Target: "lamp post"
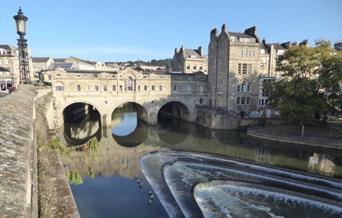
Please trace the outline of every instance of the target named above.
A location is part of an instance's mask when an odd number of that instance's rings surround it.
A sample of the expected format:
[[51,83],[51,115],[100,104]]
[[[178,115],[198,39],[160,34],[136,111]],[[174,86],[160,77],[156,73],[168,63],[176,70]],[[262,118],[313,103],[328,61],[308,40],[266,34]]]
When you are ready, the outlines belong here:
[[21,9],[22,8],[19,8],[18,13],[12,18],[14,18],[16,23],[17,33],[19,36],[18,42],[19,56],[19,62],[20,80],[20,84],[26,84],[31,82],[30,74],[29,69],[29,63],[27,45],[27,41],[24,37],[26,33],[26,22],[28,19],[23,13]]

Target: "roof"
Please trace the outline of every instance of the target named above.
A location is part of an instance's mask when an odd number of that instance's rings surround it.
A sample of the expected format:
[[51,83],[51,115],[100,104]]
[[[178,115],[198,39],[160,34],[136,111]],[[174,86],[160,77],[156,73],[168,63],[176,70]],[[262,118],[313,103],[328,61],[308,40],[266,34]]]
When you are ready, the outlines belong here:
[[286,50],[286,49],[282,44],[278,43],[272,43],[268,45],[273,45],[273,48],[277,50]]
[[256,38],[253,36],[245,33],[235,32],[230,32],[228,33],[232,36],[234,36],[238,38]]
[[73,65],[73,63],[59,62],[55,63],[53,63],[52,66],[53,69],[60,68],[64,68],[62,69],[68,70],[72,69]]
[[92,65],[96,64],[96,62],[87,60],[84,60],[73,56],[69,56],[71,57],[67,58],[68,60],[73,59],[79,62],[87,63]]
[[49,57],[32,57],[32,61],[35,62],[46,62],[51,58]]
[[8,50],[16,50],[17,48],[13,46],[7,45],[2,44],[1,46],[0,44],[0,48]]
[[[195,58],[202,59],[207,57],[203,55],[202,56],[200,50],[198,49],[191,49],[183,48],[183,50],[181,47],[180,53],[182,54],[184,58]],[[182,49],[183,51],[182,53],[181,53]]]
[[53,58],[54,62],[59,63],[65,62],[66,59],[64,58]]

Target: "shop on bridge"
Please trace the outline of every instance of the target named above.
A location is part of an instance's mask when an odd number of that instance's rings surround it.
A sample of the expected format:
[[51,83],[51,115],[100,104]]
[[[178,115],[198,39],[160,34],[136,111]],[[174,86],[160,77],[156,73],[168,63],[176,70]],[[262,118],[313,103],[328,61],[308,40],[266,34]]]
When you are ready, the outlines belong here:
[[14,82],[14,80],[13,75],[11,75],[9,70],[5,68],[1,67],[0,68],[0,92],[5,93],[9,93],[15,89]]

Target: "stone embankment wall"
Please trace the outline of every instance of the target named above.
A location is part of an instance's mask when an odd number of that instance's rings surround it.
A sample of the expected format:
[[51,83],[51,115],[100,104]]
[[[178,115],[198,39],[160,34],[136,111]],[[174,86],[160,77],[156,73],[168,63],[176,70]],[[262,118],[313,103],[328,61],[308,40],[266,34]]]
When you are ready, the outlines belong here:
[[0,217],[37,217],[37,197],[36,171],[35,167],[36,159],[35,126],[34,122],[35,118],[35,109],[34,105],[36,93],[31,85],[22,85],[17,91],[9,95],[0,98]]
[[[0,218],[15,217],[80,217],[68,183],[61,160],[58,154],[55,150],[45,150],[39,149],[39,153],[37,156],[37,147],[46,144],[48,139],[48,131],[52,125],[52,119],[46,118],[53,118],[53,108],[51,92],[51,88],[41,89],[37,89],[30,85],[21,85],[17,91],[11,94],[0,98]],[[37,165],[39,159],[39,169]]]

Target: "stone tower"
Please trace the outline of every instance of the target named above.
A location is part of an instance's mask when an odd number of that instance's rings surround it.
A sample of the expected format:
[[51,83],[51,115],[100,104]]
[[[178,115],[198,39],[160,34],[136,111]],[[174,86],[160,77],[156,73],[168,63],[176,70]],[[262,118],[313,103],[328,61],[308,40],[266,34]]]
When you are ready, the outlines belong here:
[[249,113],[255,109],[258,96],[258,70],[260,63],[260,48],[259,39],[256,34],[256,27],[247,28],[243,33],[237,32],[228,32],[226,25],[224,24],[219,35],[216,28],[211,31],[210,36],[210,41],[208,49],[208,56],[209,106],[211,110],[212,117],[211,128],[236,128],[241,117]]

